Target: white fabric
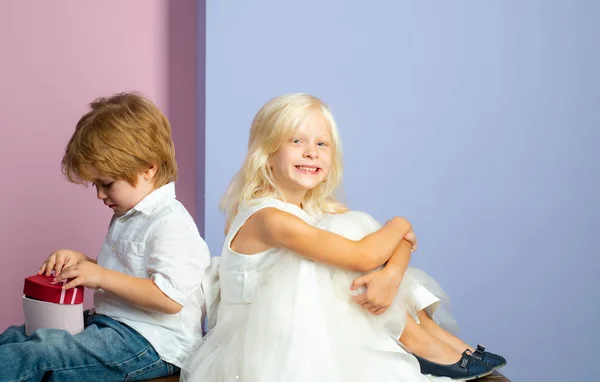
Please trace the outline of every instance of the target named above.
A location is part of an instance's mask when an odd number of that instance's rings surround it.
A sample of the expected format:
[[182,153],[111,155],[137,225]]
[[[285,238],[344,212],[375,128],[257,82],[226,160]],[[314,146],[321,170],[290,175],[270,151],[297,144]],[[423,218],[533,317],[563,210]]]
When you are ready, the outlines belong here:
[[273,248],[254,255],[239,254],[231,250],[230,243],[242,226],[251,215],[262,208],[273,207],[292,213],[312,225],[342,234],[352,239],[359,239],[375,229],[371,217],[362,213],[351,213],[314,218],[296,206],[271,198],[261,198],[249,205],[241,206],[226,238],[219,266],[219,279],[221,294],[217,324],[193,352],[182,371],[182,381],[303,382],[401,381],[406,382],[439,381],[448,379],[421,375],[417,360],[400,347],[394,337],[401,333],[412,300],[411,289],[414,285],[422,285],[408,275],[403,282],[393,306],[381,316],[371,315],[351,299],[349,285],[360,273],[340,269],[308,260],[284,249]]
[[169,297],[184,307],[180,312],[172,315],[149,311],[138,308],[100,289],[94,293],[95,312],[109,316],[133,328],[149,341],[163,360],[180,367],[192,348],[202,337],[201,323],[204,303],[204,296],[201,285],[206,269],[211,261],[208,248],[198,231],[196,224],[183,205],[176,200],[174,184],[170,183],[152,192],[124,215],[112,220],[106,237],[98,257],[98,265],[136,277],[150,279]]
[[216,325],[219,303],[220,303],[220,280],[218,275],[220,262],[220,257],[211,257],[211,263],[207,270],[204,278],[202,282],[202,286],[205,302],[205,315],[207,323],[207,329],[210,330]]

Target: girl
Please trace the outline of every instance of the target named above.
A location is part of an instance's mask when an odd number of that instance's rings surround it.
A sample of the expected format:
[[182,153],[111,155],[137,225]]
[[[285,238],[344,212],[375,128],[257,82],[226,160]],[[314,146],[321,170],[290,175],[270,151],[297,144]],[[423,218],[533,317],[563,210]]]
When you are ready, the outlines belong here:
[[[332,196],[341,179],[341,149],[336,124],[327,107],[317,98],[302,94],[290,94],[270,100],[257,114],[251,127],[248,153],[242,168],[232,183],[222,205],[228,216],[228,231],[222,253],[219,271],[221,295],[217,324],[187,362],[182,374],[183,380],[198,381],[366,381],[421,381],[441,379],[421,373],[470,379],[492,373],[494,366],[484,361],[491,355],[480,351],[485,360],[472,356],[467,345],[435,324],[423,310],[428,307],[430,315],[440,301],[431,293],[436,283],[421,272],[405,269],[417,242],[406,219],[394,218],[380,228],[368,214],[349,211]],[[410,353],[397,341],[399,337]],[[414,357],[410,352],[429,358]]]

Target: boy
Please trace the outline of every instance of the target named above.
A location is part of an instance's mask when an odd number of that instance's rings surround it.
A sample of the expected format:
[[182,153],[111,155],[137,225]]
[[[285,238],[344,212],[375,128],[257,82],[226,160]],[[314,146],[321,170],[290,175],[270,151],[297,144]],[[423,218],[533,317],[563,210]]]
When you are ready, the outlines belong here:
[[192,217],[175,197],[174,182],[177,176],[177,166],[169,122],[154,104],[139,95],[124,93],[91,102],[91,110],[80,119],[62,160],[62,171],[70,182],[95,185],[98,199],[114,211],[107,235],[96,260],[76,251],[56,250],[42,265],[38,273],[49,275],[54,269],[56,281],[68,280],[65,289],[80,285],[94,289],[95,311],[85,312],[85,330],[74,336],[65,331],[53,329],[39,329],[27,338],[23,327],[12,326],[0,335],[0,380],[102,381],[145,380],[174,374],[183,365],[184,359],[202,336],[201,326],[204,297],[200,284],[211,259],[207,246],[200,236]]

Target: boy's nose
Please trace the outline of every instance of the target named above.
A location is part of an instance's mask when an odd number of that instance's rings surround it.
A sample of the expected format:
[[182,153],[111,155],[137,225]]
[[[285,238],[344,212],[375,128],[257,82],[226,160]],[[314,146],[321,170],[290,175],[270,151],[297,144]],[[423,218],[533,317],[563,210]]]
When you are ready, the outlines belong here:
[[103,192],[101,187],[97,187],[97,198],[101,200],[103,200],[107,198],[107,195]]

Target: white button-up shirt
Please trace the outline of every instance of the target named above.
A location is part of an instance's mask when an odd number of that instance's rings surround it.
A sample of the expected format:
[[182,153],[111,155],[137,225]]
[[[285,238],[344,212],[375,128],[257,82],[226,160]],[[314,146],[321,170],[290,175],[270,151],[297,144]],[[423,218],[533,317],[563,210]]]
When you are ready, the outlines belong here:
[[170,298],[184,307],[178,314],[167,314],[140,309],[111,294],[99,289],[94,294],[95,309],[97,313],[106,315],[133,328],[148,340],[163,360],[180,367],[194,346],[202,337],[202,313],[204,302],[204,297],[201,285],[211,258],[208,247],[200,235],[193,219],[182,204],[175,199],[175,188],[172,182],[152,192],[125,214],[112,220],[106,237],[98,257],[98,264],[103,267],[136,277],[150,279]]

